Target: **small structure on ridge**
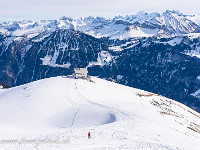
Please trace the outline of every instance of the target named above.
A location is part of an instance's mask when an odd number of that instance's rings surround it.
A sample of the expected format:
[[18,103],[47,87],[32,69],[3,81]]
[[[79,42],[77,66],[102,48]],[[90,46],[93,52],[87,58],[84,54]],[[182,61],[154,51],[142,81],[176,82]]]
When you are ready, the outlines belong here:
[[85,79],[89,78],[88,77],[88,72],[87,68],[74,68],[74,74],[76,79],[80,78]]

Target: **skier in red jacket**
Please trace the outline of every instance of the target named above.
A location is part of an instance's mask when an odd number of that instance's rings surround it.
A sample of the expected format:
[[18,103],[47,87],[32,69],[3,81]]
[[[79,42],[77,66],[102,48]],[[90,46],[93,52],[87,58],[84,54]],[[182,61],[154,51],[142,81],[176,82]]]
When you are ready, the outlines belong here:
[[91,137],[90,132],[88,132],[88,139],[92,138]]

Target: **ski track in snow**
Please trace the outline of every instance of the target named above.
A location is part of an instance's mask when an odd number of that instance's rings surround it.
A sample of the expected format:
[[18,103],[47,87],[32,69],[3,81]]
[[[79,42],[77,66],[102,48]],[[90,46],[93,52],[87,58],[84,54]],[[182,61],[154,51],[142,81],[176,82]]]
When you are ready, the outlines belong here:
[[[91,101],[82,95],[81,94],[78,90],[78,88],[75,82],[75,85],[69,84],[71,83],[67,81],[67,94],[68,92],[67,96],[67,100],[69,100],[72,105],[75,106],[79,107],[77,111],[75,113],[73,118],[72,123],[70,127],[74,127],[73,126],[75,119],[76,116],[80,108],[81,107],[85,107],[83,106],[89,105],[102,108],[108,110],[110,112],[114,112],[113,114],[109,113],[109,117],[110,119],[104,124],[112,123],[116,121],[116,118],[115,113],[119,113],[127,117],[131,117],[129,116],[125,113],[116,108],[112,107],[110,107],[96,103]],[[70,94],[71,93],[76,93],[76,96],[77,94],[79,98],[79,102],[74,103],[74,102],[71,101],[69,96]],[[73,91],[71,90],[71,92],[69,87],[74,87],[70,89],[74,89],[73,90]]]
[[[76,87],[76,83],[75,86],[70,84],[71,83],[67,82],[68,88],[67,86],[67,91],[68,95],[70,95],[70,93],[76,93],[76,95],[78,95],[80,101],[76,103],[72,102],[69,97],[69,96],[67,96],[67,100],[69,100],[71,104],[75,106],[80,107],[80,106],[83,107],[87,105],[90,105],[102,108],[108,110],[108,111],[116,113],[121,114],[127,117],[127,118],[130,117],[130,116],[116,108],[114,108],[114,106],[111,107],[96,103],[91,101],[82,95],[79,91],[77,85]],[[111,123],[115,121],[116,121],[116,119],[115,114],[109,114],[110,116],[110,120],[106,123]],[[74,88],[70,88],[74,90],[72,91],[70,91],[69,88],[70,86]],[[77,113],[76,111],[75,116]]]
[[79,108],[75,113],[73,118],[72,123],[70,127],[73,127],[74,121],[77,114],[79,110]]
[[[34,82],[7,90],[0,90],[0,108],[5,107],[5,115],[9,116],[8,112],[12,105],[10,101],[15,103],[13,108],[19,108],[24,110],[21,115],[19,112],[13,112],[22,117],[30,112],[30,117],[34,114],[39,114],[32,123],[35,129],[31,129],[29,134],[21,132],[17,140],[24,138],[32,140],[57,139],[62,140],[70,138],[70,143],[66,144],[44,144],[4,145],[0,144],[0,150],[25,150],[29,149],[36,150],[60,150],[64,149],[81,150],[119,150],[123,149],[136,150],[199,150],[200,135],[191,130],[187,129],[188,122],[193,122],[190,117],[182,121],[176,116],[164,115],[159,112],[169,104],[177,109],[177,111],[183,115],[189,113],[195,115],[196,124],[198,124],[198,115],[188,108],[175,102],[167,101],[167,105],[164,105],[166,98],[143,91],[127,87],[99,79],[93,78],[94,83],[79,79],[71,79],[64,77],[57,77]],[[0,130],[1,134],[5,134],[4,130],[6,129],[6,135],[13,135],[12,131],[20,130],[19,128],[9,131],[9,127],[15,127],[15,125],[3,126],[7,118],[3,118],[4,122],[0,122]],[[90,131],[92,139],[87,139],[87,134]],[[47,130],[43,131],[48,124],[53,124]],[[52,121],[45,117],[51,115]],[[39,94],[40,100],[39,100],[34,96]],[[42,110],[34,110],[40,106]],[[21,122],[16,122],[16,126],[19,126]],[[8,118],[8,122],[13,120],[13,118]],[[0,117],[3,117],[2,114],[0,109]],[[38,134],[34,135],[31,130]],[[47,119],[47,124],[45,124],[45,119]],[[30,101],[31,106],[27,105]],[[15,98],[19,103],[14,101]],[[29,108],[27,113],[26,107]],[[46,112],[42,109],[47,109]],[[39,116],[42,116],[41,121]],[[154,104],[161,104],[157,106]],[[55,109],[55,116],[53,110]],[[26,103],[26,105],[20,103]],[[34,126],[38,126],[36,129]]]

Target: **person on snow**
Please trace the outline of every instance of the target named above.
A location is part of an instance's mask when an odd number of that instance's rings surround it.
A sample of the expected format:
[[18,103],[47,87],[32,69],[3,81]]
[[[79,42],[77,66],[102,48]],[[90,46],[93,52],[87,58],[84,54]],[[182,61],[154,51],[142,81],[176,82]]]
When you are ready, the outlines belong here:
[[91,137],[90,132],[88,132],[88,139],[92,138]]

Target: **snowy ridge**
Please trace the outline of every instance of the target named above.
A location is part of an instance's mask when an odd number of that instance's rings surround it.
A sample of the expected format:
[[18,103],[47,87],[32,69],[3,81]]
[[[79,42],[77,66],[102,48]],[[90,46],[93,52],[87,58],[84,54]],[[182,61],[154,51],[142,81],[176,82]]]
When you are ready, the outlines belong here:
[[[85,80],[62,77],[56,77],[33,82],[25,85],[6,90],[0,88],[0,125],[1,139],[20,139],[24,138],[29,139],[63,139],[70,136],[70,143],[65,145],[39,145],[36,149],[83,149],[143,149],[147,150],[156,149],[166,150],[170,149],[177,150],[186,150],[190,149],[195,150],[199,150],[200,128],[200,115],[191,109],[179,103],[162,96],[121,85],[93,77],[91,82]],[[4,145],[0,144],[0,148],[5,149],[32,149],[35,145]],[[90,130],[92,139],[88,140],[86,135]]]
[[41,33],[47,34],[52,32],[58,29],[74,29],[93,36],[97,38],[104,37],[108,37],[112,39],[123,39],[135,37],[150,37],[154,36],[159,37],[167,37],[180,36],[180,35],[199,32],[200,20],[200,15],[184,15],[177,11],[170,11],[168,10],[162,14],[156,13],[151,13],[149,14],[145,12],[139,12],[135,15],[130,15],[125,17],[117,16],[111,19],[107,19],[102,17],[83,17],[79,19],[75,20],[69,17],[63,17],[59,19],[55,20],[48,20],[34,21],[30,20],[18,21],[4,23],[0,25],[0,33],[7,36],[32,38],[35,37]]

